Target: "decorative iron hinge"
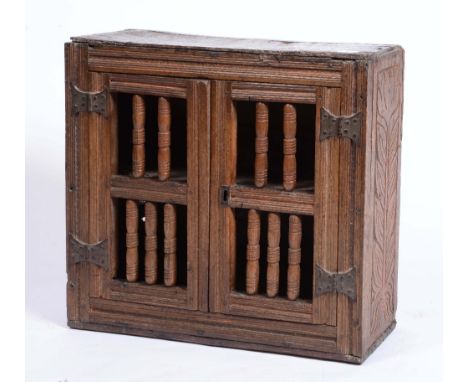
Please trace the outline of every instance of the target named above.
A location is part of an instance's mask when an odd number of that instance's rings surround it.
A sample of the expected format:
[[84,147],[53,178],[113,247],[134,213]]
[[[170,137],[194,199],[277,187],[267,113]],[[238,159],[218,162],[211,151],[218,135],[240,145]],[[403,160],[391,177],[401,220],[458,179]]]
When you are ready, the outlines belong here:
[[349,297],[352,301],[356,301],[356,293],[355,280],[356,270],[354,267],[345,272],[332,273],[325,270],[318,265],[317,264],[315,273],[316,278],[315,283],[315,295],[317,296],[326,293],[332,292],[336,292],[344,294]]
[[75,263],[86,261],[94,264],[107,270],[108,269],[107,258],[107,240],[103,240],[94,244],[85,243],[78,239],[70,235],[70,239],[71,261]]
[[74,114],[85,111],[90,112],[95,112],[107,117],[107,88],[99,92],[88,92],[80,90],[76,85],[71,85],[72,95],[72,110]]
[[320,139],[321,141],[332,137],[340,136],[349,138],[357,144],[359,144],[360,138],[362,116],[361,112],[356,113],[349,116],[336,116],[323,107],[321,107],[321,114]]

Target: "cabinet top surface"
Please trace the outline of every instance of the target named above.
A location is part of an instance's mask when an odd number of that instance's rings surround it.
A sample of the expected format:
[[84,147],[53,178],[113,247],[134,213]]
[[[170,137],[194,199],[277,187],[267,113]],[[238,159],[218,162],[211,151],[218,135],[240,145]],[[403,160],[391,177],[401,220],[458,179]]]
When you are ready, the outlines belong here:
[[216,37],[181,34],[146,30],[130,29],[114,32],[80,36],[70,38],[75,42],[84,42],[93,45],[122,46],[139,46],[159,48],[178,48],[213,51],[231,51],[251,53],[258,53],[287,54],[295,55],[351,59],[363,58],[381,54],[400,48],[396,45],[369,44],[353,43],[329,43],[307,42],[296,42],[256,39]]

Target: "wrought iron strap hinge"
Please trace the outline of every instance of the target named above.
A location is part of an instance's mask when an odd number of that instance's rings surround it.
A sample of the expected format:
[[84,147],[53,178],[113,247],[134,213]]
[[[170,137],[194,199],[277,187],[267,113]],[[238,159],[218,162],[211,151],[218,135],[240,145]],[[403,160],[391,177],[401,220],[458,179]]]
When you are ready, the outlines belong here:
[[347,116],[336,116],[323,107],[321,107],[321,111],[320,120],[321,124],[320,129],[320,141],[333,137],[346,137],[359,144],[360,140],[362,113],[360,112]]
[[349,297],[352,301],[356,301],[356,291],[355,280],[356,270],[354,267],[345,272],[332,273],[325,270],[318,265],[317,264],[315,272],[315,297],[325,293],[336,292],[344,294]]
[[85,243],[78,239],[70,235],[70,245],[71,259],[72,263],[77,263],[85,261],[90,262],[106,270],[108,269],[107,258],[107,240],[103,240],[94,244]]
[[80,112],[95,112],[107,117],[107,88],[99,92],[88,92],[81,90],[76,86],[72,84],[71,86],[72,96],[72,110],[74,114],[78,114]]

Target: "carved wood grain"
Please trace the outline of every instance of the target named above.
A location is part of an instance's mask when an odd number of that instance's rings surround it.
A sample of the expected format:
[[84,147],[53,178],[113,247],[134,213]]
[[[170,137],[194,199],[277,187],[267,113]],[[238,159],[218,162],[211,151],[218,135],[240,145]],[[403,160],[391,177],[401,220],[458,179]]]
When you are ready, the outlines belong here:
[[373,239],[371,303],[371,335],[375,335],[386,328],[393,319],[396,307],[394,295],[396,275],[397,229],[399,158],[399,149],[401,133],[401,99],[400,95],[401,89],[398,85],[401,69],[397,66],[392,66],[378,73],[377,78],[377,102],[376,119],[377,127],[375,161]]

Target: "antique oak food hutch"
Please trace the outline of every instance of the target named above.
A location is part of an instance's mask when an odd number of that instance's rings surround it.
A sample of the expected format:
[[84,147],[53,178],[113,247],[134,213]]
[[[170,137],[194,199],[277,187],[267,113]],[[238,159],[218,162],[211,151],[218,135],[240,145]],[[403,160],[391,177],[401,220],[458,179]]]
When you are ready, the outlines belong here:
[[78,37],[65,44],[66,88],[67,298],[69,326],[77,328],[147,336],[223,346],[361,363],[395,326],[398,237],[399,183],[403,80],[403,49],[392,45],[302,43],[205,37],[137,30]]

